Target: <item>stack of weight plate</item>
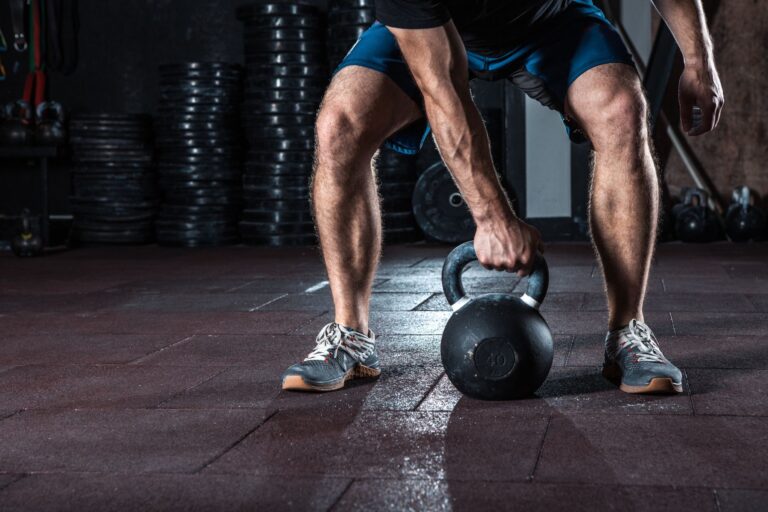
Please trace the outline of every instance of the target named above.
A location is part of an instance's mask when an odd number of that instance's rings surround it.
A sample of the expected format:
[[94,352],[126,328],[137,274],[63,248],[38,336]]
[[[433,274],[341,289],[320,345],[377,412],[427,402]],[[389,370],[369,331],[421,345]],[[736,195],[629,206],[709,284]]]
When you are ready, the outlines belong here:
[[328,81],[328,72],[325,51],[325,16],[316,6],[288,3],[253,3],[238,7],[237,17],[244,23],[246,71],[246,90],[242,113],[248,147],[243,180],[244,211],[239,226],[242,240],[246,243],[260,245],[308,245],[316,242],[309,206],[309,181],[313,159],[315,115]]
[[330,0],[328,15],[328,57],[330,65],[333,69],[338,65],[360,36],[374,21],[374,0]]
[[153,161],[151,119],[145,115],[114,113],[74,115],[70,121],[70,143],[74,165],[72,171],[73,195],[70,199],[74,220],[72,234],[73,240],[88,244],[112,243],[121,244],[138,244],[151,242],[154,238],[154,220],[157,204]]
[[379,193],[382,199],[383,223],[383,231],[384,243],[391,244],[419,241],[422,237],[412,212],[412,198],[418,175],[416,157],[401,154],[389,149],[381,148],[376,164],[379,185]]
[[160,66],[160,95],[156,127],[158,171],[163,200],[157,222],[157,238],[159,244],[192,247],[230,244],[238,241],[237,224],[242,206],[242,165],[243,143],[239,114],[242,97],[242,71],[239,65],[217,62],[198,63],[190,62]]

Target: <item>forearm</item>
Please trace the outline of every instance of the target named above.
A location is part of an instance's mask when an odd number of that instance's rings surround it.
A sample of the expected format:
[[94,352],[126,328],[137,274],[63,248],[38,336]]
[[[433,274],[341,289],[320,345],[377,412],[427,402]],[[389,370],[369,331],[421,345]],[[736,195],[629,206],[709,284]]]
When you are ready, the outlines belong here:
[[656,8],[675,38],[687,66],[704,65],[710,64],[713,59],[712,43],[702,5],[700,0],[652,0]]
[[480,222],[497,219],[501,221],[507,221],[514,218],[514,214],[496,173],[491,156],[489,139],[482,119],[469,93],[468,85],[458,90],[448,83],[448,86],[440,86],[433,90],[427,88],[424,95],[425,107],[438,149],[446,165],[450,169],[459,188],[476,221]]

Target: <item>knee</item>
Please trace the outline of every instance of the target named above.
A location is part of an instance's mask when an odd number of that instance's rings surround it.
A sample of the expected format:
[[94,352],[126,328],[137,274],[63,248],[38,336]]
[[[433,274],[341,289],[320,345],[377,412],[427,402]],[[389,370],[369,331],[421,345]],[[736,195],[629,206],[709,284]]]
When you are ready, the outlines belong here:
[[[347,165],[354,164],[357,160],[365,158],[365,154],[367,146],[367,135],[364,123],[345,107],[337,104],[323,105],[318,115],[315,128],[317,157],[319,161],[330,162],[337,162]],[[373,154],[374,148],[367,157],[369,161]]]
[[629,87],[612,92],[606,96],[594,110],[587,129],[596,151],[624,152],[629,151],[637,152],[646,147],[648,140],[647,105],[645,98],[641,91]]

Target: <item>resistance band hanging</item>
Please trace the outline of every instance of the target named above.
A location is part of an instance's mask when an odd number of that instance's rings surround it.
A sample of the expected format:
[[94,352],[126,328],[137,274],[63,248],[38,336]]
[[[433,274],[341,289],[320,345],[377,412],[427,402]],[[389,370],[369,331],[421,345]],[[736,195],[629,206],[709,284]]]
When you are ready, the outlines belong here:
[[23,98],[32,106],[33,110],[41,103],[45,100],[46,77],[44,71],[44,66],[42,56],[44,40],[42,33],[42,19],[43,15],[40,0],[30,0],[30,32],[32,36],[29,55],[30,61],[30,71],[25,82]]

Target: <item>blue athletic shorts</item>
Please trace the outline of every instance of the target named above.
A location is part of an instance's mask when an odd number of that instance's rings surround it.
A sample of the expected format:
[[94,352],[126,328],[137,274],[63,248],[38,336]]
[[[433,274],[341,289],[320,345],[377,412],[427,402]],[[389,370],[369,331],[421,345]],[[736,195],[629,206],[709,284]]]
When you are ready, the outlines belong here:
[[[491,80],[509,79],[532,98],[561,114],[570,138],[575,142],[584,142],[585,136],[574,123],[563,115],[563,107],[568,87],[584,72],[598,65],[609,63],[625,63],[633,66],[632,59],[616,30],[591,0],[574,0],[562,13],[534,28],[523,43],[508,49],[493,49],[497,57],[487,57],[471,51],[467,52],[470,77]],[[365,31],[335,71],[347,66],[356,65],[380,71],[389,77],[423,109],[423,99],[402,56],[394,37],[384,25],[377,22]],[[425,118],[399,131],[388,139],[385,145],[401,153],[414,154],[419,150],[429,133],[429,126]]]

